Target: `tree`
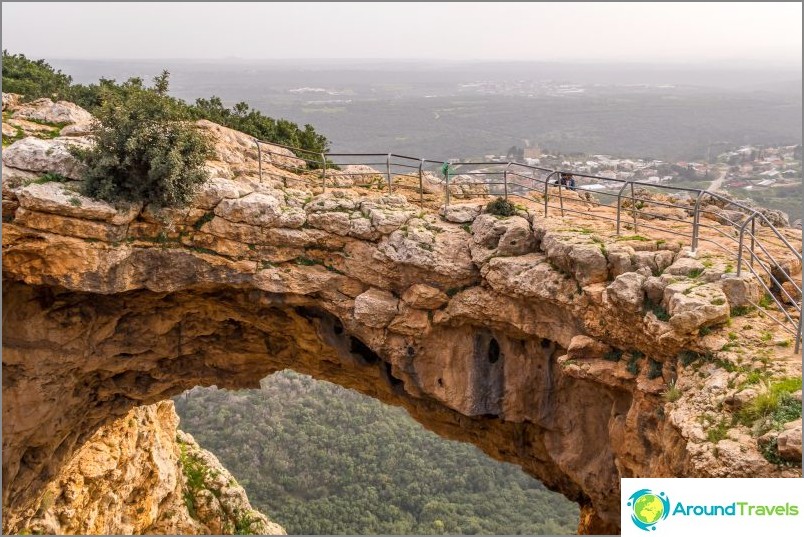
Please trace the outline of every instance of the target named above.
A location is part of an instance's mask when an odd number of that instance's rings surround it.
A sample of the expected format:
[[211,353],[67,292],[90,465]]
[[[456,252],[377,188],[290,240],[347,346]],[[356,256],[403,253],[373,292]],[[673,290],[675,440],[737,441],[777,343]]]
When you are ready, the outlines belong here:
[[86,165],[84,190],[87,195],[109,201],[140,201],[161,206],[181,206],[190,201],[197,187],[209,178],[203,164],[211,154],[211,141],[189,121],[186,108],[166,97],[169,75],[166,71],[154,79],[154,88],[144,87],[140,79],[133,79],[113,89],[100,85],[101,106],[95,111],[97,120],[91,129],[95,144],[91,149],[75,151],[76,156]]
[[55,69],[43,60],[30,60],[22,54],[9,54],[7,50],[3,50],[2,73],[2,80],[3,92],[22,94],[26,100],[32,100],[43,97],[58,98],[66,94],[71,86],[72,78]]

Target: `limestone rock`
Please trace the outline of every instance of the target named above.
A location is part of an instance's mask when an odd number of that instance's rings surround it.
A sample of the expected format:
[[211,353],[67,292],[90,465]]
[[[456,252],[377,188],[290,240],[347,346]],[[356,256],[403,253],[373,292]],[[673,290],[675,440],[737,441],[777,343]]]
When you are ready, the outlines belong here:
[[[96,432],[61,470],[40,499],[39,508],[22,517],[9,522],[21,532],[56,534],[181,534],[234,533],[236,521],[249,519],[251,534],[285,534],[284,530],[251,507],[243,490],[213,456],[203,450],[185,433],[177,431],[178,419],[172,402],[166,401],[148,406],[138,407]],[[191,461],[204,470],[203,488],[190,490],[183,474],[183,465]],[[195,498],[207,494],[214,497],[212,489],[220,499],[211,509],[197,509],[193,516],[188,510],[185,498],[188,494]]]
[[17,107],[21,101],[23,95],[13,93],[3,92],[2,95],[2,110],[4,111],[13,109]]
[[382,328],[387,326],[396,316],[398,312],[398,306],[399,300],[395,297],[391,293],[374,288],[372,288],[356,297],[354,303],[354,316],[357,321],[374,328]]
[[283,206],[280,200],[281,193],[272,195],[254,192],[241,198],[233,199],[223,199],[217,206],[214,212],[218,216],[232,222],[264,227],[274,227],[296,229],[301,228],[306,219],[306,213],[301,209]]
[[631,247],[615,245],[607,248],[606,256],[608,261],[610,274],[615,278],[620,275],[625,273],[635,271],[635,266],[633,260],[635,257],[635,251]]
[[664,271],[667,274],[681,276],[689,276],[696,273],[699,274],[703,272],[705,268],[701,262],[695,259],[688,257],[680,257]]
[[447,221],[457,223],[468,223],[473,221],[481,213],[482,205],[468,203],[470,204],[452,204],[447,207],[446,210],[442,209],[440,213]]
[[709,326],[724,322],[729,318],[730,309],[725,294],[716,284],[708,284],[697,286],[687,283],[669,284],[664,290],[664,300],[670,318],[669,323],[678,331],[684,333],[694,332],[703,326]]
[[53,124],[72,124],[87,123],[91,122],[93,118],[91,114],[79,106],[73,103],[65,101],[59,101],[55,103],[51,100],[47,98],[41,98],[25,104],[17,106],[12,117],[19,118],[30,119]]
[[192,204],[202,209],[209,210],[214,209],[223,199],[236,199],[241,198],[253,192],[254,188],[250,183],[218,177],[213,177],[199,187]]
[[587,237],[574,236],[550,232],[541,239],[541,248],[547,255],[548,260],[553,263],[560,269],[572,274],[582,286],[606,281],[608,277],[608,266],[607,261],[601,250],[600,246]]
[[788,461],[797,462],[801,461],[802,455],[802,421],[800,418],[797,420],[784,425],[784,430],[777,436],[777,447],[780,457]]
[[403,294],[401,299],[412,307],[420,309],[430,310],[437,309],[447,303],[449,299],[446,294],[436,288],[423,284],[413,284]]
[[82,138],[58,138],[47,140],[31,137],[26,137],[3,149],[3,165],[18,169],[41,173],[57,173],[69,179],[80,179],[82,171],[82,166],[69,152],[70,145],[86,146],[88,142]]
[[122,225],[130,222],[137,216],[143,205],[126,203],[116,207],[107,202],[86,197],[61,183],[53,182],[40,184],[31,184],[19,189],[16,193],[20,206],[27,210],[98,221],[107,222],[114,225]]
[[579,335],[573,337],[567,350],[567,357],[571,360],[580,360],[603,359],[606,354],[612,350],[610,346],[602,342],[584,335]]
[[506,230],[500,238],[497,248],[498,255],[505,256],[511,256],[522,255],[534,251],[536,244],[535,238],[531,230],[529,221],[519,216],[512,216],[505,220],[505,224]]
[[733,274],[728,274],[720,280],[719,285],[726,297],[731,308],[742,307],[746,307],[758,303],[763,294],[761,287],[756,278],[753,274],[744,274],[739,277]]
[[635,313],[640,312],[643,307],[645,295],[643,288],[646,278],[635,272],[629,272],[616,277],[614,281],[606,287],[606,294],[608,298],[616,308]]

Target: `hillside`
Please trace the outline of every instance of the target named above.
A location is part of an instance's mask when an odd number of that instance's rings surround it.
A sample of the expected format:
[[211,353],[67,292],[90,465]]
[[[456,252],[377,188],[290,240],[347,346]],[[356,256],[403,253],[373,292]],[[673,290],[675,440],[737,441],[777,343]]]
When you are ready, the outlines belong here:
[[283,526],[291,534],[574,534],[578,518],[577,505],[550,491],[513,465],[493,461],[469,444],[447,441],[416,424],[403,409],[387,406],[358,393],[285,370],[263,380],[261,390],[235,391],[196,388],[174,399],[183,430],[190,432],[203,446],[215,453],[246,490],[253,505]]

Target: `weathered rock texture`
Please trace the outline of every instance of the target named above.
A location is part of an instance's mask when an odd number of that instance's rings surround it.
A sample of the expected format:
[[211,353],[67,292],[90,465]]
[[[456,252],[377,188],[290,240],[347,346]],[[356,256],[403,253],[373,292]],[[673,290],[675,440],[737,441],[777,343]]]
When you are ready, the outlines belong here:
[[[44,190],[35,185],[4,189],[3,260],[4,292],[4,419],[3,452],[4,506],[16,513],[38,502],[49,481],[98,428],[138,406],[163,400],[192,386],[256,387],[262,377],[286,367],[349,387],[408,410],[415,419],[445,437],[473,443],[493,457],[513,463],[582,506],[580,532],[615,533],[619,531],[619,478],[635,476],[800,476],[800,469],[781,469],[764,460],[747,432],[714,455],[699,416],[720,411],[722,400],[734,392],[725,381],[734,376],[711,360],[702,368],[678,361],[680,351],[709,352],[701,328],[721,338],[733,293],[723,293],[721,262],[699,274],[685,272],[687,253],[675,240],[617,241],[609,226],[592,235],[569,218],[541,218],[538,206],[506,219],[467,211],[454,223],[409,203],[405,196],[355,189],[321,191],[314,176],[309,184],[266,162],[263,182],[256,181],[256,163],[235,144],[237,133],[219,137],[218,174],[187,209],[158,211],[108,207],[113,215],[61,184]],[[759,318],[738,336],[747,348],[774,324]],[[780,359],[770,374],[801,373],[797,360]],[[678,402],[666,403],[660,395],[672,381],[684,391]],[[737,359],[725,351],[721,360]]]
[[23,533],[56,534],[228,534],[245,532],[251,534],[285,534],[284,530],[251,507],[243,490],[213,455],[200,448],[189,435],[177,430],[178,418],[170,400],[135,408],[125,415],[99,428],[47,486],[37,507],[5,518],[4,526]]

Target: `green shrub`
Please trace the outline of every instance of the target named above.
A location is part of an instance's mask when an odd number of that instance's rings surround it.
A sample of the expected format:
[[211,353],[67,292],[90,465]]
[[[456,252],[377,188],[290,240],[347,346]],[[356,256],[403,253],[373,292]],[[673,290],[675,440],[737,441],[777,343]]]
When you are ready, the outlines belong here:
[[190,201],[198,186],[208,179],[208,174],[203,165],[212,152],[210,140],[192,124],[186,121],[187,117],[183,110],[164,97],[167,90],[168,72],[163,72],[155,81],[154,88],[146,88],[137,82],[127,83],[126,92],[106,94],[103,104],[96,112],[97,121],[93,124],[92,134],[96,144],[91,148],[75,150],[75,155],[87,166],[84,175],[84,192],[89,196],[112,202],[119,201],[141,202],[170,207],[186,205]]
[[619,361],[622,357],[623,351],[615,348],[610,351],[606,352],[603,356],[604,359],[610,361],[615,362]]
[[751,312],[755,309],[753,306],[738,306],[731,308],[731,316],[734,317],[743,316]]
[[742,424],[750,426],[761,420],[767,420],[762,429],[778,428],[783,424],[801,417],[801,404],[792,397],[792,393],[801,389],[802,381],[801,377],[791,377],[773,382],[769,385],[766,391],[760,394],[743,407],[738,414],[737,418]]
[[682,396],[682,392],[676,385],[676,381],[671,381],[665,390],[662,394],[663,398],[668,402],[674,402],[678,400]]
[[65,95],[68,91],[72,82],[72,78],[53,68],[43,60],[30,60],[22,54],[10,54],[3,49],[2,72],[2,84],[3,92],[22,94],[26,100],[32,100],[43,97],[56,97]]
[[516,209],[514,205],[508,201],[502,198],[497,198],[487,204],[486,209],[489,213],[498,216],[512,216],[516,213]]
[[710,426],[707,430],[707,439],[708,441],[716,444],[727,437],[727,433],[729,429],[729,424],[725,420],[721,420],[721,421],[714,425]]

